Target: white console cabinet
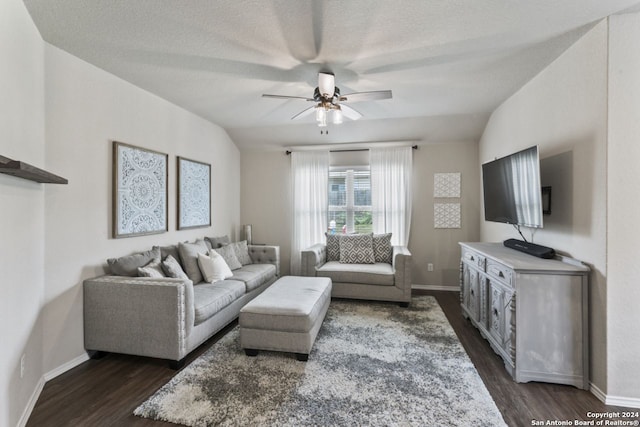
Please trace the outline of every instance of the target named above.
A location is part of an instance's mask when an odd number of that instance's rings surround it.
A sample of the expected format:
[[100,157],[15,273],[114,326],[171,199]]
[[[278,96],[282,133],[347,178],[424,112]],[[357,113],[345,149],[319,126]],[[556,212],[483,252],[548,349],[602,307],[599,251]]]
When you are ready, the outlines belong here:
[[497,354],[503,359],[506,368],[516,382],[538,381],[573,385],[585,389],[589,389],[588,336],[588,282],[589,268],[581,262],[570,258],[558,256],[554,259],[542,259],[507,248],[500,243],[460,243],[462,252],[460,281],[462,313],[475,325]]

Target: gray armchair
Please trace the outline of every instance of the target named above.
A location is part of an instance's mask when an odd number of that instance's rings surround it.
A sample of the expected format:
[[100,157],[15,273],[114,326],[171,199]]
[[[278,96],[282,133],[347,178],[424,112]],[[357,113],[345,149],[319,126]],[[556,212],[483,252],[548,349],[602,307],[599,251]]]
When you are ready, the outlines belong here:
[[327,277],[332,278],[332,297],[389,301],[398,302],[407,307],[411,300],[411,254],[405,246],[393,246],[392,264],[383,263],[367,264],[345,264],[338,261],[327,261],[326,244],[316,244],[301,252],[302,276]]

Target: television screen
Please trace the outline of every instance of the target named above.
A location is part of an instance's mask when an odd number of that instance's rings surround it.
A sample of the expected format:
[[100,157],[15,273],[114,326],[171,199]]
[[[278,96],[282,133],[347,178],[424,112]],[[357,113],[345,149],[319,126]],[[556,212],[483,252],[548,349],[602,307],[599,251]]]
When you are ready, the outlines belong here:
[[483,164],[482,169],[484,199],[485,221],[500,222],[529,227],[539,228],[543,227],[541,186],[538,147],[534,146],[505,157]]

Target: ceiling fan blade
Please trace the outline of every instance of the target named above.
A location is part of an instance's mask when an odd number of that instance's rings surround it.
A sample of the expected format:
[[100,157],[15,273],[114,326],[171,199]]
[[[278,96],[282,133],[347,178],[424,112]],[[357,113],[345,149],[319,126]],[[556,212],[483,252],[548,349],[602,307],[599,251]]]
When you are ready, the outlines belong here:
[[314,111],[316,107],[315,105],[313,106],[308,108],[293,116],[291,119],[294,120],[304,117],[314,112]]
[[332,98],[334,94],[335,84],[335,76],[332,74],[319,72],[318,75],[318,86],[320,94],[328,98]]
[[359,92],[343,95],[340,98],[340,102],[355,102],[368,101],[388,99],[392,99],[392,90],[383,90],[381,91]]
[[362,114],[351,107],[343,104],[342,105],[341,103],[340,108],[344,116],[352,120],[357,120],[362,117]]
[[294,96],[280,95],[267,94],[263,94],[262,97],[267,98],[286,99],[300,99],[308,101],[314,101],[314,99],[305,97]]

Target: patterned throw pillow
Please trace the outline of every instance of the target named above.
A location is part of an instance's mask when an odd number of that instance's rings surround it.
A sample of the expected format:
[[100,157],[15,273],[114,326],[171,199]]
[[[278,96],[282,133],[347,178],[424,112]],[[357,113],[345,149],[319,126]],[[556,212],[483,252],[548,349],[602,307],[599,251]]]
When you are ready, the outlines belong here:
[[178,261],[171,255],[168,255],[162,263],[162,268],[167,277],[183,279],[189,279],[189,278],[182,268]]
[[385,263],[392,264],[393,246],[392,248],[391,241],[392,233],[386,233],[384,234],[374,234],[372,238],[374,254],[375,262]]
[[233,247],[235,253],[238,260],[242,266],[252,264],[252,260],[249,254],[248,249],[247,241],[243,239],[243,241],[232,243],[229,246]]
[[162,270],[160,262],[151,261],[151,262],[144,266],[137,269],[139,278],[140,277],[163,278],[165,276]]
[[221,255],[224,260],[228,266],[231,270],[235,270],[241,268],[242,266],[235,253],[233,246],[231,244],[217,248],[211,249]]
[[335,234],[325,233],[326,239],[326,253],[327,261],[340,261],[340,239],[341,235]]
[[353,235],[343,235],[340,239],[340,263],[357,264],[371,264],[375,263],[374,251],[373,250],[372,234],[357,234]]
[[230,243],[230,239],[226,234],[225,236],[211,237],[206,237],[204,238],[206,242],[209,247],[209,249],[215,249],[221,247]]

